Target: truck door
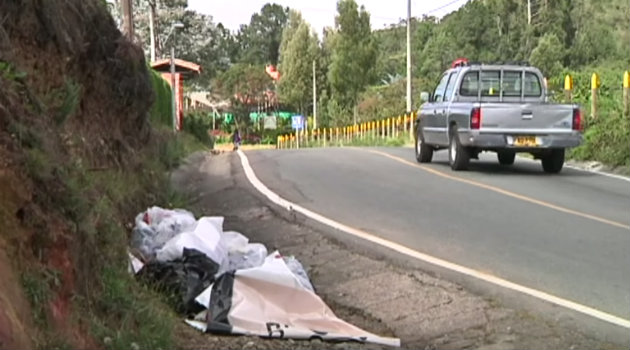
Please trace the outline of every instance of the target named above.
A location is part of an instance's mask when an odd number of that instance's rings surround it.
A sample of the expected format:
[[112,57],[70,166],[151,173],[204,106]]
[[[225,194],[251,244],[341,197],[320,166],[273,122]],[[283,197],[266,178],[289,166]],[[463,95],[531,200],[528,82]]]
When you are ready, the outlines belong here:
[[438,136],[437,143],[443,145],[448,145],[449,141],[449,136],[448,134],[450,106],[454,97],[454,92],[456,88],[459,71],[455,71],[450,74],[444,95],[441,108],[438,109],[436,116],[436,123],[445,129]]
[[425,142],[431,144],[439,144],[440,134],[444,132],[446,126],[441,124],[440,122],[444,122],[444,118],[440,118],[444,105],[443,100],[449,78],[451,74],[449,72],[444,73],[433,93],[431,97],[431,103],[425,104],[422,109],[423,121],[422,123]]

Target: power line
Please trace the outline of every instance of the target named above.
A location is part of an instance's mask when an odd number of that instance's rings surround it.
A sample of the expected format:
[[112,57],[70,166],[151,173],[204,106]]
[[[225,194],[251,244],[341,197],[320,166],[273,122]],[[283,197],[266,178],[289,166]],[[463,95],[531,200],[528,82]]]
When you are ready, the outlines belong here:
[[427,15],[438,11],[443,9],[460,2],[466,0],[455,0],[436,8],[429,11],[427,11],[422,15]]

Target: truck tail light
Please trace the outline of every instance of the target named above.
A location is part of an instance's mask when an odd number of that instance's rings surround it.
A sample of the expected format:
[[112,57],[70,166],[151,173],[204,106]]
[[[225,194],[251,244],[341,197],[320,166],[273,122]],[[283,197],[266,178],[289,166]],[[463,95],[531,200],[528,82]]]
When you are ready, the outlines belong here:
[[479,107],[474,107],[471,112],[470,121],[470,125],[471,129],[480,129],[481,121],[481,108]]
[[580,109],[576,107],[573,111],[572,128],[574,130],[578,131],[582,131],[583,129],[582,118],[582,114]]

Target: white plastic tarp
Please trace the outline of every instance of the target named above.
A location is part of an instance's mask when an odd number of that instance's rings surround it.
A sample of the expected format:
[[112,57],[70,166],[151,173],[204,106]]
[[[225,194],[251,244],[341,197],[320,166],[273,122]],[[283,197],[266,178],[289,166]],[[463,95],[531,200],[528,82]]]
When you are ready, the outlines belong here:
[[[230,307],[226,320],[217,320],[225,323],[223,329],[228,329],[231,334],[255,335],[264,337],[301,339],[320,338],[324,340],[351,340],[395,346],[400,346],[400,339],[380,337],[352,325],[336,317],[332,311],[314,292],[303,286],[287,265],[281,255],[277,251],[267,256],[262,266],[240,270],[234,273],[233,283],[229,292],[218,296],[213,291],[213,287],[221,283],[221,279],[230,276],[223,276],[197,297],[196,301],[202,305],[209,307],[208,314],[211,318],[223,308]],[[204,331],[208,330],[208,325],[191,319],[188,324]],[[213,298],[229,298],[226,300],[214,300]],[[209,323],[218,321],[209,318]]]

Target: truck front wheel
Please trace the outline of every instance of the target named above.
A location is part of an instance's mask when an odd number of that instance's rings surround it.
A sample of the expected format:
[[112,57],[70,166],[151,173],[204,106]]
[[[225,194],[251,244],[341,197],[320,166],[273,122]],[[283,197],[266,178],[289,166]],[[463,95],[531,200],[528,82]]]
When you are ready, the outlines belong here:
[[558,173],[562,170],[565,158],[565,149],[554,149],[547,154],[541,157],[543,170],[548,173]]
[[430,163],[432,159],[433,153],[433,148],[429,145],[424,142],[424,138],[421,133],[421,130],[419,129],[416,136],[416,145],[415,149],[416,159],[419,163]]

